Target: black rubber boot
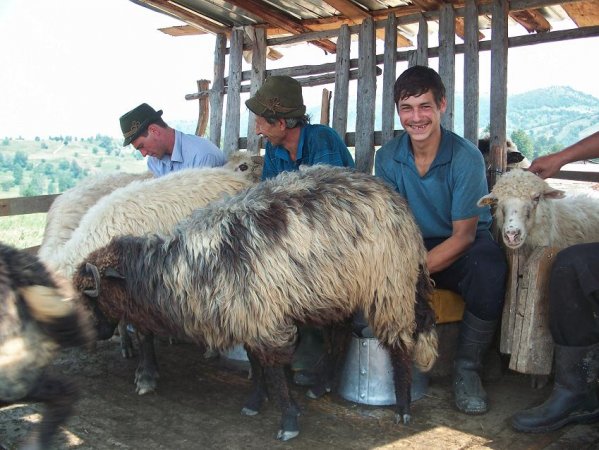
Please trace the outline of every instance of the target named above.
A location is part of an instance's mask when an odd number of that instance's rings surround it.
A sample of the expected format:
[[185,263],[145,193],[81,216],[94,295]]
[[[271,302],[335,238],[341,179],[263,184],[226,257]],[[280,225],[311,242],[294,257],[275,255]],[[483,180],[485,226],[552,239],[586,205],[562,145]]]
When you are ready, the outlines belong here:
[[482,385],[480,374],[483,357],[492,342],[497,323],[497,321],[488,321],[482,320],[465,310],[461,325],[457,350],[454,365],[454,373],[453,380],[455,404],[458,409],[467,414],[485,414],[488,409],[487,395]]
[[537,433],[554,431],[570,423],[592,423],[599,420],[599,394],[597,386],[597,377],[599,373],[599,343],[586,347],[579,347],[555,346],[555,379],[553,391],[545,402],[539,406],[516,413],[512,418],[512,425],[515,430],[526,432]]

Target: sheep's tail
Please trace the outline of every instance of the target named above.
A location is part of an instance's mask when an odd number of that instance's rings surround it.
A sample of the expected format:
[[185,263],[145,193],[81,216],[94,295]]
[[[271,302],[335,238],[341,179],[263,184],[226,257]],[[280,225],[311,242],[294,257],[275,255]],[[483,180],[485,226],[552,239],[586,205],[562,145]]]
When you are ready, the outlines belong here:
[[432,282],[427,271],[421,266],[417,285],[415,311],[416,323],[414,355],[414,361],[419,370],[424,372],[428,371],[433,367],[438,355],[438,338],[435,326],[435,313],[431,306],[431,300],[433,292],[433,287]]
[[91,345],[95,340],[95,334],[89,316],[69,298],[65,298],[64,292],[58,288],[41,285],[33,285],[19,288],[19,292],[24,301],[31,316],[49,336],[62,346],[66,347],[84,345]]

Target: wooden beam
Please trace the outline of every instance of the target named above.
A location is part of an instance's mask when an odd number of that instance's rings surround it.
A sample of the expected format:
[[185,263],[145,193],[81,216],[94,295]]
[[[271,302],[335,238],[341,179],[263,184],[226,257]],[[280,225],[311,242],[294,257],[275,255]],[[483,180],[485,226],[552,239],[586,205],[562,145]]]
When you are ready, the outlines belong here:
[[[264,28],[253,28],[252,66],[251,71],[250,96],[254,96],[265,80],[266,68],[266,54],[267,50],[266,43],[266,34]],[[256,134],[256,116],[249,113],[247,134],[248,138],[247,150],[251,153],[256,155],[260,153],[260,149],[262,137]]]
[[211,32],[215,34],[222,33],[230,33],[230,28],[221,24],[218,24],[205,18],[199,13],[190,11],[190,9],[178,4],[174,1],[162,0],[138,0],[141,2],[147,4],[168,14],[176,16],[180,20],[203,31]]
[[599,23],[599,0],[592,0],[590,1],[585,1],[573,3],[567,3],[562,5],[563,8],[567,13],[576,25],[580,27],[585,26],[590,26]]
[[[269,24],[282,28],[294,35],[306,33],[313,31],[306,27],[299,21],[289,16],[287,16],[273,8],[269,8],[266,3],[255,0],[228,0],[228,2],[240,8],[250,11],[255,15],[259,17]],[[316,41],[308,41],[313,44],[329,53],[336,53],[336,45],[331,41],[325,39]]]
[[337,41],[337,50],[335,68],[335,88],[333,100],[333,116],[331,125],[341,137],[345,136],[347,129],[347,119],[349,91],[351,37],[348,25],[342,25],[340,31]]
[[525,28],[529,33],[536,32],[546,32],[551,30],[551,25],[539,11],[535,10],[526,10],[522,11],[514,11],[509,13],[510,17]]
[[455,103],[455,38],[455,12],[451,4],[443,4],[440,8],[439,35],[439,74],[444,83],[446,91],[447,108],[441,119],[441,124],[448,130],[453,131],[454,127]]
[[397,31],[397,19],[395,15],[389,14],[385,31],[386,35],[384,51],[383,80],[383,92],[388,93],[382,97],[382,126],[383,144],[389,141],[394,137],[395,121],[395,103],[393,95],[396,78],[397,54],[397,41],[396,37]]
[[0,199],[0,217],[7,216],[21,215],[35,213],[43,213],[47,212],[53,201],[57,198],[59,194],[54,194],[52,195],[46,195],[30,197]]
[[464,103],[464,137],[477,145],[478,141],[479,101],[479,45],[478,12],[475,0],[467,0],[466,7],[464,47],[464,75],[463,79]]
[[[207,96],[198,99],[199,105],[199,112],[197,125],[195,133],[198,136],[203,136],[205,135],[208,122],[209,118],[209,102]],[[210,81],[205,79],[197,81],[198,92],[204,91],[208,90],[210,85]]]
[[227,99],[226,110],[225,131],[223,151],[227,157],[238,150],[238,140],[240,133],[240,98],[242,58],[244,32],[242,28],[235,28],[232,33],[230,46],[231,50],[229,58],[229,83],[227,87]]
[[227,41],[227,36],[223,33],[216,34],[213,69],[213,86],[210,92],[210,139],[217,147],[221,148],[221,137],[224,103],[224,82],[225,60],[226,60],[225,53]]

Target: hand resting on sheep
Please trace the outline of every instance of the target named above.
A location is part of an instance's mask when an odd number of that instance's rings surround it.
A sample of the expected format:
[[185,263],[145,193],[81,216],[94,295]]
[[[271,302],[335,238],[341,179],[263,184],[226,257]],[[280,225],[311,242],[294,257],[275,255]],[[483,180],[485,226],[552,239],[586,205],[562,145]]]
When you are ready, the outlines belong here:
[[396,420],[408,423],[410,418],[411,361],[424,370],[430,369],[436,357],[437,339],[431,305],[432,286],[426,266],[426,253],[420,232],[404,200],[386,184],[370,175],[329,166],[317,165],[297,172],[284,173],[237,194],[200,208],[177,226],[172,234],[137,237],[119,237],[87,256],[72,278],[80,299],[95,314],[97,323],[114,326],[123,317],[141,331],[178,336],[221,350],[243,343],[252,364],[254,389],[242,411],[249,415],[257,413],[262,404],[265,378],[273,385],[281,408],[281,425],[277,438],[287,440],[297,436],[299,410],[289,391],[283,368],[290,363],[296,342],[298,323],[325,326],[347,320],[357,310],[363,310],[374,334],[391,355],[396,395]]

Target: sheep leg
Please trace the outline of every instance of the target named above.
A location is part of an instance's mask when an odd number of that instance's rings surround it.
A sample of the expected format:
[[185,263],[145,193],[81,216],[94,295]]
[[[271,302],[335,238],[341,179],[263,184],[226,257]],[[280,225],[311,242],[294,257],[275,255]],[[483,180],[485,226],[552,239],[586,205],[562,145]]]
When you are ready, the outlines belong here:
[[325,347],[325,357],[319,374],[319,378],[317,384],[307,391],[306,395],[310,398],[315,399],[319,398],[333,390],[338,382],[337,378],[340,373],[345,354],[351,337],[351,324],[350,322],[339,324],[335,324],[329,327],[324,327]]
[[133,354],[133,345],[132,340],[127,330],[127,325],[124,320],[120,320],[118,326],[118,330],[120,338],[120,343],[121,353],[123,357],[127,359],[132,358]]
[[49,448],[52,440],[56,434],[59,426],[63,424],[72,413],[75,403],[78,398],[78,390],[73,382],[43,373],[33,389],[24,400],[30,402],[42,402],[45,407],[41,421],[27,438],[22,448],[25,449],[42,449]]
[[265,380],[264,372],[262,367],[255,355],[251,351],[246,348],[247,353],[251,368],[252,376],[252,391],[248,399],[247,399],[241,412],[243,415],[252,416],[258,414],[264,402],[268,397],[268,392]]
[[140,341],[140,360],[135,375],[136,392],[140,395],[155,391],[157,386],[157,381],[159,377],[158,369],[158,365],[155,352],[154,339],[154,335],[151,333],[145,334],[138,333],[138,338]]
[[411,373],[412,359],[410,354],[401,346],[396,346],[388,348],[393,369],[393,375],[396,398],[395,419],[395,423],[400,423],[409,424],[411,417],[410,407],[411,401]]
[[267,378],[276,391],[278,395],[279,406],[281,410],[281,424],[277,434],[276,439],[286,441],[297,437],[299,433],[298,417],[300,413],[299,408],[290,393],[283,365],[277,365],[275,366],[265,367],[264,370]]

